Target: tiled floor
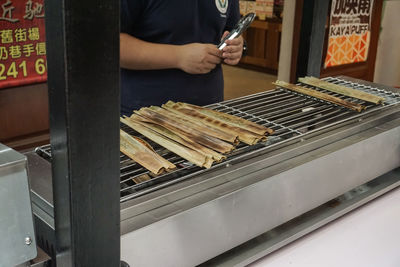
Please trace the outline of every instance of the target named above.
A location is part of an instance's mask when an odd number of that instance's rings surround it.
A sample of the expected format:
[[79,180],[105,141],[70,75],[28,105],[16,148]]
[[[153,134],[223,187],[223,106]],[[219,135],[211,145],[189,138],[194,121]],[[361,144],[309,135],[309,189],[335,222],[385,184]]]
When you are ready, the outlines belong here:
[[225,88],[224,92],[225,96],[225,100],[236,98],[242,96],[273,89],[275,87],[271,84],[278,78],[274,75],[268,74],[260,72],[244,69],[239,67],[235,67],[223,65],[224,78],[225,84]]

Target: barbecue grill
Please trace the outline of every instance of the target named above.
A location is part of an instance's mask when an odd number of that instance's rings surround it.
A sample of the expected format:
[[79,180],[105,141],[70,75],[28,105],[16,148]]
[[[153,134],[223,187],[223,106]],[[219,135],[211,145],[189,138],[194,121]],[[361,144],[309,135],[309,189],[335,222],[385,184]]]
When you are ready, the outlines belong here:
[[[378,106],[309,86],[305,86],[366,106],[366,110],[360,113],[330,103],[281,88],[218,103],[208,106],[216,110],[238,116],[271,128],[276,132],[265,142],[250,146],[242,144],[221,163],[217,163],[207,170],[194,165],[145,138],[125,125],[120,127],[129,133],[143,138],[151,144],[159,154],[178,166],[176,170],[155,177],[145,169],[124,155],[120,155],[121,215],[121,259],[133,266],[191,266],[203,263],[225,263],[242,265],[267,254],[395,187],[400,183],[400,144],[400,92],[395,89],[345,77],[329,77],[324,80],[384,97],[384,106]],[[39,244],[54,256],[54,220],[51,169],[51,150],[49,144],[27,154],[32,192],[32,199]],[[238,257],[242,253],[247,253],[246,259]]]

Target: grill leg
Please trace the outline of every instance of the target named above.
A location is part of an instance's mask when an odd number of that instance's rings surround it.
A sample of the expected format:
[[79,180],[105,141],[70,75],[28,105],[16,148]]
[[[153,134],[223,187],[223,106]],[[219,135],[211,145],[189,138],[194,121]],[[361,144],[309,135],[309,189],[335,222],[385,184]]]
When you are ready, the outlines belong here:
[[119,108],[120,104],[119,83],[119,0],[60,0],[58,1],[45,1],[50,119],[51,146],[53,155],[52,168],[55,220],[57,266],[120,266],[120,229],[119,156]]

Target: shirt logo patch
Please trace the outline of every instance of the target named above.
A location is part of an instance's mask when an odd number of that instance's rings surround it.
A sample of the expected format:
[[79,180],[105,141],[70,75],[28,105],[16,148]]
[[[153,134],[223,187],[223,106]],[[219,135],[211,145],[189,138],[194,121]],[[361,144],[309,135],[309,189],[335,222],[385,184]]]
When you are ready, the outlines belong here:
[[225,14],[226,14],[228,6],[228,0],[215,0],[216,6],[220,13]]

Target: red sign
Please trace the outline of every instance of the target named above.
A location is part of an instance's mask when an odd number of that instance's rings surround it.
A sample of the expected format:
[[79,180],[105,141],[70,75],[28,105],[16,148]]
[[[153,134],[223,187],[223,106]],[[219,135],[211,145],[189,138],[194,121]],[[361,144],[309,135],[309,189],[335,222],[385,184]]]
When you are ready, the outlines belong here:
[[47,81],[47,70],[45,41],[44,0],[0,0],[0,88],[12,87],[27,84],[43,82]]
[[354,0],[350,1],[344,0],[332,0],[330,20],[329,31],[328,51],[325,61],[325,68],[330,67],[359,62],[365,62],[368,58],[370,38],[371,34],[370,30],[371,28],[370,24],[373,5],[374,0]]

